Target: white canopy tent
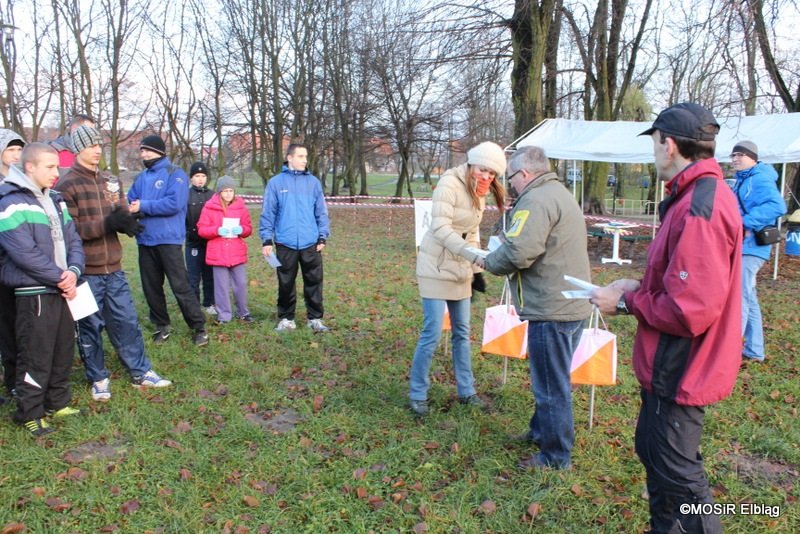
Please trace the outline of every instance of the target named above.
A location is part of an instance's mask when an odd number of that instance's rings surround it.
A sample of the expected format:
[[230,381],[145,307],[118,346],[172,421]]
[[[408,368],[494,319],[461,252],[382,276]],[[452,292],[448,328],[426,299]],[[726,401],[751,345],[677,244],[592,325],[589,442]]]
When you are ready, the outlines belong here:
[[[546,119],[509,145],[510,150],[525,146],[535,145],[544,149],[548,157],[557,159],[625,163],[653,163],[652,141],[646,136],[638,135],[652,126],[651,122],[618,121],[614,122],[561,119]],[[717,138],[716,158],[720,161],[730,161],[729,155],[736,141],[750,139],[759,146],[759,160],[768,163],[784,163],[800,161],[800,112],[778,115],[749,116],[721,121],[721,130]]]
[[[539,146],[551,158],[569,160],[594,161],[614,163],[650,163],[654,161],[652,142],[648,136],[639,135],[652,126],[651,122],[618,121],[614,122],[561,119],[546,119],[508,146],[507,150],[512,151],[525,146]],[[768,163],[787,163],[800,161],[800,113],[737,117],[723,120],[717,118],[722,127],[717,138],[716,157],[718,161],[730,162],[730,154],[736,142],[742,140],[752,140],[759,148],[759,160]],[[776,247],[774,279],[777,275],[780,247]],[[784,164],[781,179],[781,192],[785,197],[785,168]]]

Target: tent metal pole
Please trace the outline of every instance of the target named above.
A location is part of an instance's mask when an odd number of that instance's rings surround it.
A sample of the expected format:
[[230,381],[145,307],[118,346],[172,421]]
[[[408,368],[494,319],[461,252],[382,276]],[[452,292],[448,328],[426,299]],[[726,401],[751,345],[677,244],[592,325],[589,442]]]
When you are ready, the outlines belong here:
[[[777,280],[778,274],[779,261],[780,251],[780,241],[776,243],[774,264],[773,273],[773,280]],[[781,181],[781,185],[780,190],[782,199],[785,199],[786,173],[786,163],[783,163],[782,166]],[[781,218],[778,218],[778,224],[777,224],[779,232],[780,233],[782,222]]]

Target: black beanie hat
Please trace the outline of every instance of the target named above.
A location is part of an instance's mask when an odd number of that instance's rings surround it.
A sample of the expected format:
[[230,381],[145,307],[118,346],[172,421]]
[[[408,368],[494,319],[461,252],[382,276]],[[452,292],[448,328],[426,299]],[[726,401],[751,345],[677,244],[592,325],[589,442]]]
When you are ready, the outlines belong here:
[[145,148],[153,151],[158,153],[163,156],[166,155],[166,149],[165,142],[157,135],[150,135],[145,137],[142,141],[140,145],[140,149]]
[[208,176],[208,171],[206,165],[202,162],[197,162],[193,163],[190,169],[189,178],[192,178],[196,174],[202,173]]

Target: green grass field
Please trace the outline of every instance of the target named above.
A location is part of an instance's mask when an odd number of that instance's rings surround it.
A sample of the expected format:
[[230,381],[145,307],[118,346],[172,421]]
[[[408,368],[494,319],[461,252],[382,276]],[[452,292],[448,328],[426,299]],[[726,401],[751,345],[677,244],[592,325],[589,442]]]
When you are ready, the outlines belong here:
[[[431,416],[420,422],[406,410],[407,374],[421,322],[421,307],[416,289],[412,209],[332,208],[333,234],[325,253],[326,320],[333,332],[316,336],[303,326],[288,334],[274,333],[276,286],[275,275],[260,257],[258,237],[250,237],[249,298],[256,325],[209,326],[211,344],[196,349],[175,304],[171,303],[174,333],[166,344],[153,347],[137,270],[135,245],[127,237],[125,262],[153,367],[176,384],[160,391],[135,391],[109,345],[113,397],[109,403],[93,403],[77,357],[72,374],[74,405],[89,410],[88,416],[56,422],[57,432],[37,441],[11,422],[9,405],[0,408],[0,531],[5,532],[157,532],[403,533],[642,532],[648,519],[643,470],[633,452],[633,432],[638,409],[638,389],[629,361],[635,322],[632,317],[608,318],[608,327],[619,336],[619,377],[617,386],[597,388],[594,428],[587,429],[589,387],[574,389],[576,439],[572,471],[522,472],[515,465],[532,449],[507,442],[506,436],[524,431],[533,408],[526,362],[510,360],[507,384],[502,384],[502,358],[479,353],[483,308],[498,302],[502,280],[488,276],[489,292],[473,299],[473,358],[478,390],[491,405],[488,413],[474,411],[457,403],[451,364],[440,349],[432,367]],[[722,522],[728,532],[789,533],[800,531],[798,474],[800,433],[797,410],[800,387],[797,353],[800,346],[800,259],[783,262],[779,281],[768,280],[765,267],[760,287],[768,344],[768,362],[743,367],[733,396],[707,410],[703,454],[718,503],[753,503],[775,507],[776,515],[726,515]],[[631,267],[601,266],[593,260],[593,278],[598,284],[642,273],[643,247]],[[485,221],[484,238],[493,222],[488,214]]]

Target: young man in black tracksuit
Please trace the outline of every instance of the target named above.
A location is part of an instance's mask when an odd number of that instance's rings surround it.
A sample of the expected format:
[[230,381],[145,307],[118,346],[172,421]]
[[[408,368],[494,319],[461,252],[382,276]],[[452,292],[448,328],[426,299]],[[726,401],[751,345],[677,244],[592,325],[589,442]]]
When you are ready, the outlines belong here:
[[74,323],[66,302],[77,295],[77,282],[84,268],[84,253],[81,242],[63,199],[50,189],[58,178],[58,153],[51,147],[42,143],[31,143],[22,151],[23,172],[11,167],[8,177],[0,188],[0,258],[2,283],[15,289],[17,318],[16,323],[16,336],[18,351],[16,378],[17,410],[13,417],[35,437],[54,431],[44,416],[62,417],[81,413],[69,405],[71,398],[69,375],[74,349]]

